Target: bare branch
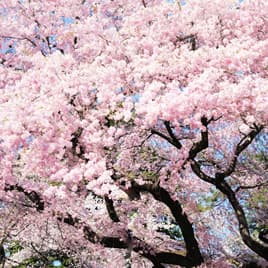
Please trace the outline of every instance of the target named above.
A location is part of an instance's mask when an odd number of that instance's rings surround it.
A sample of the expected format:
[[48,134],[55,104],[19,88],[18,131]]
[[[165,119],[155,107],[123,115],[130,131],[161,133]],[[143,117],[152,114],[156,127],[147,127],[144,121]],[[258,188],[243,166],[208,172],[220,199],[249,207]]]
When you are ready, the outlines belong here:
[[215,182],[214,178],[211,177],[206,174],[201,170],[201,166],[200,165],[197,161],[193,160],[191,162],[191,167],[193,172],[201,179],[209,183],[214,184],[215,184]]
[[180,226],[185,243],[187,253],[186,256],[181,256],[180,258],[185,261],[191,261],[186,265],[195,266],[201,264],[203,261],[199,248],[197,241],[195,238],[194,231],[192,225],[188,219],[186,214],[183,210],[178,200],[174,201],[171,197],[167,190],[158,185],[152,184],[146,184],[140,185],[132,181],[132,187],[139,191],[143,191],[151,193],[155,199],[159,201],[164,203],[170,210],[178,225]]
[[155,129],[153,129],[152,128],[151,133],[157,135],[167,141],[172,145],[179,149],[181,148],[181,145],[173,141],[173,139],[169,137]]
[[176,146],[175,147],[179,149],[183,148],[182,147],[181,143],[179,141],[175,135],[174,134],[169,121],[164,121],[165,126],[172,140]]
[[116,212],[114,207],[113,200],[111,199],[107,196],[105,196],[104,201],[105,199],[105,203],[109,216],[113,222],[118,222],[120,221],[118,216]]
[[[158,252],[152,247],[142,240],[135,236],[131,237],[131,248],[136,252],[142,256],[150,260],[156,268],[165,268],[161,263],[171,264],[175,264],[188,267],[199,264],[203,261],[201,254],[199,259],[193,259],[187,256],[186,257],[175,253],[163,252]],[[118,237],[108,236],[103,236],[97,233],[89,226],[84,224],[80,219],[72,217],[71,213],[66,215],[58,216],[57,219],[62,222],[75,228],[79,228],[83,226],[83,230],[85,238],[89,241],[95,244],[98,243],[106,247],[111,248],[115,248],[128,249],[129,247],[128,230],[122,230],[122,235]],[[23,193],[28,197],[29,193],[20,186],[14,185],[16,186],[6,186],[5,190],[7,191],[16,190]],[[43,202],[41,196],[35,192],[36,196],[34,201],[39,205],[39,202]],[[41,210],[37,205],[36,208],[38,212],[42,213],[44,209],[44,202],[43,205]],[[185,218],[184,220],[187,220],[187,216],[183,213],[181,216]],[[191,223],[190,226],[192,228]]]
[[263,244],[258,242],[251,237],[248,226],[244,211],[237,198],[236,197],[234,192],[228,184],[228,183],[224,181],[219,181],[221,182],[216,182],[216,186],[221,192],[225,194],[231,204],[233,208],[239,223],[239,229],[241,237],[245,244],[260,256],[264,258],[266,260],[268,260],[268,246],[263,245]]
[[198,153],[207,148],[208,148],[208,131],[207,127],[210,121],[204,116],[201,119],[202,126],[203,125],[206,129],[203,131],[201,131],[201,140],[198,142],[194,143],[192,147],[189,152],[189,155],[188,160],[192,159],[193,160],[196,156]]
[[142,3],[145,9],[147,6],[145,0],[142,0]]
[[234,191],[237,192],[242,189],[242,190],[245,189],[252,189],[259,188],[264,186],[268,186],[268,182],[263,182],[265,183],[260,183],[253,185],[242,185],[238,186],[236,190]]
[[18,185],[6,185],[5,187],[5,191],[14,191],[14,190],[25,194],[25,195],[29,200],[35,204],[37,211],[41,212],[42,211],[44,210],[44,205],[45,205],[43,200],[39,194],[34,191],[29,192],[27,191],[22,187]]
[[258,126],[255,125],[255,127],[252,131],[242,138],[238,144],[236,146],[234,154],[229,166],[225,171],[221,172],[217,172],[215,175],[216,180],[223,180],[227,177],[231,175],[235,170],[237,162],[237,160],[239,156],[252,142],[256,136],[260,133],[263,128],[263,126],[258,127]]
[[37,45],[34,41],[27,37],[17,37],[11,36],[1,35],[0,37],[3,38],[11,39],[20,40],[25,40],[29,42],[35,47],[37,47]]
[[228,168],[223,172],[215,174],[215,178],[209,176],[202,171],[199,163],[194,159],[198,153],[202,151],[208,147],[208,133],[207,126],[209,122],[205,117],[202,117],[201,121],[206,130],[201,132],[201,140],[193,145],[193,146],[190,150],[189,157],[191,160],[191,167],[193,171],[200,179],[216,186],[216,188],[222,192],[226,196],[233,208],[237,219],[239,224],[239,229],[241,237],[245,244],[260,256],[267,260],[268,260],[268,247],[257,241],[252,238],[249,231],[248,225],[243,208],[236,197],[235,193],[226,181],[224,181],[224,178],[230,175],[234,172],[239,154],[243,152],[254,139],[263,128],[256,125],[254,125],[255,128],[247,135],[240,140],[236,147],[234,156]]

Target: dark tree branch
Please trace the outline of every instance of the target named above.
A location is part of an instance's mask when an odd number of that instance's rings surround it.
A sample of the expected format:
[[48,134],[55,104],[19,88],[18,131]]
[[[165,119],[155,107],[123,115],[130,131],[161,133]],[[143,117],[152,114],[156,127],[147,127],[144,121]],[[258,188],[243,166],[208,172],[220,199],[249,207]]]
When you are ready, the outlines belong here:
[[5,257],[6,259],[4,247],[2,242],[0,245],[0,264],[3,263],[5,263]]
[[[193,145],[190,151],[189,156],[191,160],[191,167],[194,173],[202,180],[212,184],[226,196],[233,208],[237,219],[239,224],[239,228],[240,234],[242,239],[246,245],[260,256],[267,260],[268,260],[268,247],[257,241],[252,238],[249,231],[248,225],[244,211],[241,205],[236,197],[235,193],[226,181],[224,181],[224,178],[231,175],[234,171],[236,166],[237,158],[251,143],[258,134],[263,128],[255,125],[253,130],[247,135],[241,139],[241,141],[237,144],[232,162],[226,170],[225,172],[217,173],[215,174],[215,178],[210,177],[202,171],[199,163],[194,159],[197,155],[199,153],[204,150],[208,147],[208,130],[201,132],[201,140]],[[208,123],[207,119],[203,117],[201,121],[203,125],[207,128]],[[262,240],[263,242],[266,240]]]
[[152,129],[151,132],[151,134],[153,134],[157,135],[167,141],[172,145],[179,149],[181,148],[180,142],[179,145],[177,142],[173,142],[175,141],[171,138],[162,133],[155,129]]
[[200,164],[194,160],[191,160],[191,166],[192,170],[198,177],[207,182],[213,184],[215,184],[215,179],[209,176],[202,171],[201,168]]
[[235,170],[237,162],[237,160],[240,154],[251,144],[254,139],[260,132],[263,128],[263,126],[257,127],[259,126],[255,126],[255,127],[252,131],[242,138],[238,144],[236,146],[233,157],[228,167],[225,171],[221,172],[219,172],[215,174],[216,180],[223,180],[227,177],[231,175]]
[[[131,248],[136,252],[142,256],[146,258],[152,262],[155,268],[165,268],[161,263],[171,264],[175,264],[187,267],[190,267],[198,263],[199,265],[203,259],[199,260],[198,261],[186,256],[179,255],[175,253],[165,252],[158,252],[152,247],[142,240],[135,236],[131,237]],[[118,237],[108,236],[103,236],[96,233],[92,228],[87,225],[84,225],[83,230],[85,238],[89,241],[94,244],[98,243],[105,247],[112,248],[129,249],[129,241],[127,231],[125,231],[125,235],[122,235]],[[73,218],[71,214],[66,214],[68,215],[57,216],[56,219],[75,228],[79,228],[83,223],[77,218]],[[41,213],[44,209],[44,203],[40,195],[35,192],[34,197],[31,201],[35,202],[37,211]],[[27,197],[32,198],[32,192],[29,193],[20,186],[14,185],[12,186],[6,186],[4,191],[10,191],[15,190],[24,193]]]
[[242,189],[242,190],[247,189],[252,189],[259,188],[264,186],[268,186],[268,182],[263,182],[265,183],[260,183],[253,185],[242,185],[238,186],[236,190],[234,191],[237,192]]
[[29,38],[27,37],[19,37],[9,36],[1,35],[0,37],[3,38],[13,39],[18,40],[25,40],[29,42],[35,47],[37,47],[37,44]]
[[194,143],[192,147],[189,152],[188,160],[194,160],[194,159],[198,153],[208,148],[208,131],[207,127],[211,120],[208,120],[204,115],[201,119],[201,122],[205,129],[204,131],[201,131],[201,140],[198,142]]
[[[132,240],[132,250],[147,258],[153,263],[155,268],[165,268],[161,263],[169,264],[173,264],[182,266],[186,267],[190,267],[194,266],[196,262],[192,259],[175,253],[165,252],[156,252],[155,249],[142,240],[133,235]],[[102,237],[96,234],[90,227],[86,226],[84,229],[85,236],[90,242],[95,243],[100,243],[102,246],[110,248],[115,248],[128,249],[128,244],[126,237],[122,238],[116,237]]]
[[[249,230],[248,225],[244,211],[237,198],[234,192],[228,184],[228,183],[224,181],[219,181],[221,182],[216,182],[216,186],[221,192],[225,194],[231,204],[233,208],[239,223],[239,229],[241,237],[245,244],[260,256],[264,258],[264,259],[268,261],[268,246],[266,246],[258,242],[251,237]],[[263,242],[265,242],[264,239]]]
[[133,181],[132,187],[140,191],[145,191],[151,193],[155,199],[159,201],[164,203],[170,210],[177,223],[180,227],[185,243],[187,253],[186,256],[180,256],[181,259],[188,263],[188,265],[195,266],[201,264],[203,261],[199,248],[197,240],[195,238],[194,231],[192,225],[189,221],[187,215],[183,211],[181,205],[178,200],[174,201],[166,190],[158,185],[150,184],[146,184],[140,185],[134,182]]
[[[178,44],[176,43],[181,42],[190,43],[191,47],[190,47],[193,51],[197,49],[197,44],[196,35],[192,34],[190,35],[189,35],[181,37],[177,36],[177,38],[175,44]],[[179,7],[180,5],[178,1]]]
[[104,201],[105,199],[105,203],[109,216],[113,222],[118,222],[120,221],[118,216],[116,212],[114,207],[113,200],[111,199],[107,196],[105,196]]
[[30,191],[30,192],[27,191],[22,187],[18,185],[6,185],[5,187],[5,191],[14,191],[14,190],[19,192],[24,193],[24,194],[31,202],[35,204],[37,211],[41,212],[42,211],[44,210],[44,202],[42,198],[39,194],[34,191]]
[[179,141],[175,135],[174,134],[169,121],[164,121],[165,126],[172,140],[176,146],[175,147],[179,149],[183,148],[182,147],[181,143]]
[[74,226],[75,226],[75,225],[80,223],[80,220],[77,218],[72,217],[72,215],[68,213],[65,215],[67,216],[61,217],[58,216],[57,219],[58,220],[63,222],[69,225]]
[[142,3],[145,8],[147,7],[145,0],[142,0]]
[[268,244],[268,229],[263,229],[265,230],[261,230],[258,237],[260,240]]
[[[128,244],[127,237],[102,237],[96,234],[90,227],[86,226],[84,228],[84,232],[85,236],[90,242],[95,243],[100,243],[102,246],[110,248],[116,248],[127,249],[129,245]],[[153,248],[143,241],[138,238],[134,236],[133,238],[132,236],[132,250],[133,250],[143,256],[150,260],[154,265],[154,267],[160,268],[164,268],[164,267],[158,259],[157,257],[157,253],[155,252]],[[161,258],[168,263],[168,262],[170,258],[164,258],[166,259]],[[172,255],[173,259],[175,256]]]
[[[79,158],[85,161],[86,162],[88,162],[88,160],[85,156],[85,151],[82,145],[80,143],[79,145],[79,140],[83,132],[83,128],[79,127],[72,135],[73,136],[71,140],[72,146],[72,154],[77,156]],[[77,149],[79,150],[77,153]]]

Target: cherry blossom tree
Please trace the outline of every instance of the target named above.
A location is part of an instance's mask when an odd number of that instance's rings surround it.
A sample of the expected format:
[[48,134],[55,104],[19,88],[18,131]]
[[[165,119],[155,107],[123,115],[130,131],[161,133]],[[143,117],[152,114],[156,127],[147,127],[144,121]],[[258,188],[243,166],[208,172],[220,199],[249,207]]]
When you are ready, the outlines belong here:
[[[256,158],[261,151],[267,157],[268,94],[267,70],[268,62],[268,4],[266,0],[222,1],[190,0],[186,2],[154,0],[129,1],[125,0],[105,1],[78,0],[68,1],[13,0],[0,3],[1,28],[0,101],[0,159],[1,171],[0,198],[3,205],[16,207],[15,218],[23,217],[22,227],[27,223],[31,228],[23,229],[21,238],[30,243],[42,236],[47,248],[52,243],[47,240],[54,238],[61,248],[86,252],[92,266],[102,262],[102,267],[117,263],[140,268],[143,258],[157,267],[176,265],[187,267],[202,265],[208,267],[230,265],[212,225],[217,222],[225,232],[238,232],[245,246],[263,262],[268,261],[267,217],[259,217],[256,228],[252,230],[254,210],[259,208],[250,201],[250,191],[267,199],[267,162]],[[213,192],[222,200],[217,217],[202,208]],[[209,250],[219,257],[213,262]],[[261,205],[262,216],[268,208]],[[100,207],[96,207],[96,199],[101,201]],[[212,201],[212,210],[219,206]]]

